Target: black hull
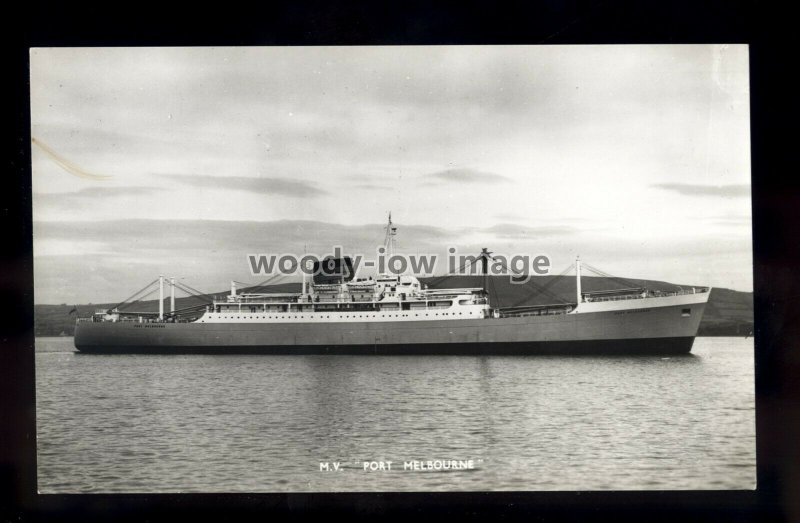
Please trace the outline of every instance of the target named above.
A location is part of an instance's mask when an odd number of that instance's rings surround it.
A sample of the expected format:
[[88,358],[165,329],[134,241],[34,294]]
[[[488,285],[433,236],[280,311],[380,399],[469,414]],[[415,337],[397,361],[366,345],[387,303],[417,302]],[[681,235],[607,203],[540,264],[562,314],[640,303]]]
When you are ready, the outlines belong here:
[[92,354],[240,354],[305,355],[317,354],[346,355],[550,355],[674,355],[690,353],[695,338],[691,337],[678,337],[627,339],[520,342],[413,344],[397,344],[334,346],[310,345],[237,346],[108,346],[90,345],[77,347],[81,353]]

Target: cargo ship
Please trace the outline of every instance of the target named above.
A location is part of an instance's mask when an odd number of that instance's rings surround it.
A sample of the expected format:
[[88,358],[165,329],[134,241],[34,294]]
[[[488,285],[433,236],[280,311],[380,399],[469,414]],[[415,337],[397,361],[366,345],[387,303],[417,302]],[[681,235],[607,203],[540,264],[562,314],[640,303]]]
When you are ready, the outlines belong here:
[[[710,294],[710,287],[680,288],[672,292],[637,287],[595,292],[581,292],[581,259],[575,261],[575,302],[510,308],[493,307],[485,280],[492,254],[486,249],[474,258],[480,263],[484,281],[481,287],[439,289],[426,287],[414,274],[385,274],[355,279],[350,258],[327,259],[317,263],[331,263],[338,269],[326,274],[316,272],[310,280],[304,276],[300,293],[241,291],[232,282],[230,294],[195,308],[175,310],[175,279],[168,280],[171,291],[169,312],[164,310],[164,276],[158,278],[159,312],[126,312],[116,307],[77,319],[74,340],[76,349],[82,353],[121,354],[403,354],[470,355],[498,354],[515,355],[554,354],[689,354]],[[389,218],[386,245],[390,250],[397,230]]]

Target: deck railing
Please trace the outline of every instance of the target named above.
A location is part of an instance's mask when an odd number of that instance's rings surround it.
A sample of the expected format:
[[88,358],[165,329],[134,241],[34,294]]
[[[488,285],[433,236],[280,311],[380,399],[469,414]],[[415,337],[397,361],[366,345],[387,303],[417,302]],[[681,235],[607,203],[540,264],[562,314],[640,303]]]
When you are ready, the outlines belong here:
[[641,293],[631,294],[626,294],[614,296],[594,296],[590,293],[584,293],[583,296],[586,302],[595,302],[616,301],[665,297],[686,295],[693,294],[700,294],[709,292],[709,287],[693,287],[688,289],[681,289],[677,291],[645,291]]

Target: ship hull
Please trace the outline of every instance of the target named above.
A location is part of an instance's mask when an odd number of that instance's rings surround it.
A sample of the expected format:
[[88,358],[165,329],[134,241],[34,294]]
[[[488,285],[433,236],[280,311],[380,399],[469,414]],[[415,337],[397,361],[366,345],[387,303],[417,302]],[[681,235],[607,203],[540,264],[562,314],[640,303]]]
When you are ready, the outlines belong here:
[[201,354],[215,355],[224,354],[237,355],[258,354],[281,355],[312,355],[316,354],[347,355],[520,355],[668,355],[690,354],[694,336],[665,338],[555,341],[525,342],[446,343],[366,345],[288,345],[234,346],[182,345],[178,346],[156,345],[124,345],[84,346],[79,352],[91,354]]
[[75,344],[79,352],[111,354],[130,353],[165,354],[408,354],[467,355],[492,354],[685,354],[690,352],[703,312],[707,298],[698,296],[660,303],[648,299],[645,307],[632,302],[611,310],[597,310],[568,314],[460,320],[381,322],[329,322],[265,323],[244,321],[235,323],[186,323],[84,322],[76,325]]

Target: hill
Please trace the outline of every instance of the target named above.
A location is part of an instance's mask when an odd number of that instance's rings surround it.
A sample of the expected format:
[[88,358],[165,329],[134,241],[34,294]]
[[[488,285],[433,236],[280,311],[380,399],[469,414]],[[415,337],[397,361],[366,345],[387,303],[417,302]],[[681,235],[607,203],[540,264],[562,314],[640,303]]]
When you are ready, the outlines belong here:
[[[536,277],[528,284],[511,284],[507,276],[494,276],[489,278],[489,291],[493,305],[503,307],[526,305],[540,305],[575,301],[575,281],[573,276],[546,276]],[[742,336],[750,334],[753,329],[753,294],[722,288],[713,288],[698,332],[699,336]],[[97,310],[110,308],[115,303],[102,304],[68,305],[34,305],[35,336],[73,335],[76,315],[88,316]],[[582,280],[583,291],[592,291],[622,288],[626,286],[640,286],[655,290],[675,290],[678,286],[670,283],[650,280],[625,280],[586,276]],[[431,288],[470,287],[479,287],[483,284],[481,276],[450,276],[419,279]],[[289,292],[300,292],[300,283],[288,283],[277,285],[246,289],[250,291]],[[158,300],[151,300],[138,303],[126,309],[144,312],[158,311]],[[202,300],[195,297],[176,298],[176,309],[202,304]],[[228,295],[227,290],[205,296],[218,298]]]

